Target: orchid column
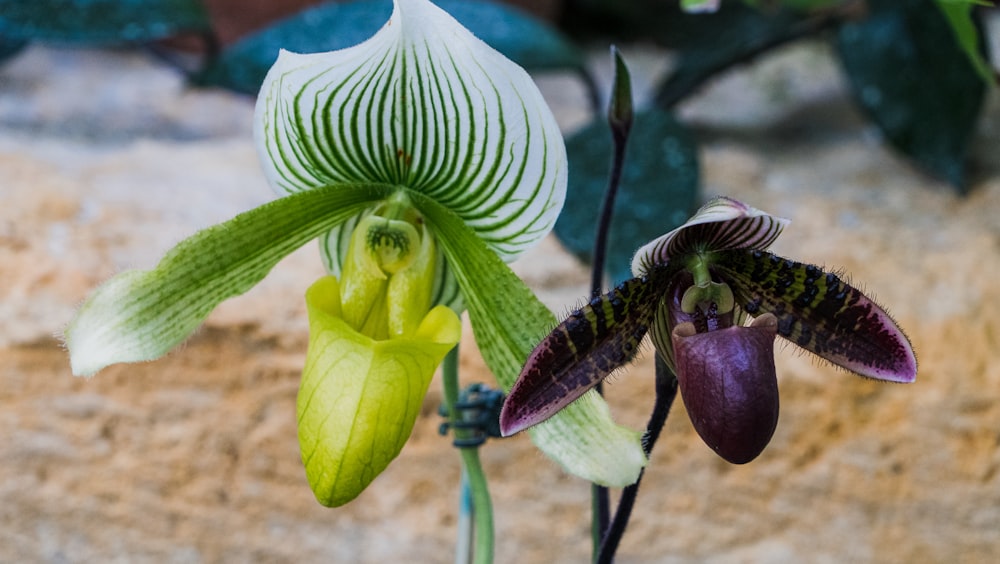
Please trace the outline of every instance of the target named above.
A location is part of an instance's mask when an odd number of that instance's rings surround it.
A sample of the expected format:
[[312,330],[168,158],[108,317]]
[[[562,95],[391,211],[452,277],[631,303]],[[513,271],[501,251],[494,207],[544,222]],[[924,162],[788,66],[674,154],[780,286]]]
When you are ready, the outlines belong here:
[[[257,105],[255,136],[267,177],[283,197],[195,235],[176,246],[150,271],[125,271],[95,290],[65,332],[74,374],[91,375],[113,363],[157,359],[185,339],[221,300],[249,291],[283,257],[312,239],[320,239],[323,261],[332,276],[318,281],[308,292],[311,339],[299,402],[299,434],[308,477],[319,502],[335,506],[351,500],[396,456],[410,432],[433,370],[459,337],[457,313],[467,308],[482,354],[505,390],[511,387],[537,339],[556,323],[554,318],[506,265],[547,234],[562,206],[566,185],[566,154],[555,120],[528,75],[426,0],[397,0],[390,21],[370,40],[342,51],[305,55],[282,52],[263,85]],[[532,433],[540,448],[575,474],[603,485],[620,486],[634,482],[645,461],[636,432],[613,424],[605,403],[592,392]]]

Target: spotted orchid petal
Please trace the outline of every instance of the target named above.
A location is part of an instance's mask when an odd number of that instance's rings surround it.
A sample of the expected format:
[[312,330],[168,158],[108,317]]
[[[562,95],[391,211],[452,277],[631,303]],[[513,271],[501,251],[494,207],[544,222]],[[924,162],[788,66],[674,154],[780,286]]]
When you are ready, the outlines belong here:
[[641,247],[634,256],[632,264],[633,275],[639,276],[647,272],[655,265],[664,266],[673,258],[694,252],[719,251],[734,249],[767,249],[791,221],[773,216],[737,200],[726,197],[717,197],[704,205],[683,225]]
[[742,310],[752,315],[773,314],[777,319],[777,334],[824,359],[864,377],[900,383],[915,382],[917,370],[917,360],[911,344],[901,328],[885,310],[866,295],[837,276],[816,266],[787,259],[762,251],[737,251],[718,252],[713,261],[713,268],[728,281]]
[[[426,0],[396,0],[390,20],[374,37],[354,47],[328,53],[308,54],[281,53],[265,80],[258,100],[255,136],[268,177],[279,192],[288,193],[324,186],[362,181],[397,185],[424,194],[458,214],[505,262],[513,260],[549,232],[563,204],[566,186],[566,156],[561,134],[538,89],[525,71],[479,40],[447,14]],[[323,242],[323,254],[330,272],[340,274],[346,229],[332,230]]]
[[631,361],[639,350],[643,338],[650,329],[662,291],[662,282],[672,274],[662,269],[656,269],[648,275],[627,280],[602,296],[593,298],[588,304],[573,312],[537,344],[528,358],[501,411],[500,428],[505,435],[511,435],[556,415],[614,372]]

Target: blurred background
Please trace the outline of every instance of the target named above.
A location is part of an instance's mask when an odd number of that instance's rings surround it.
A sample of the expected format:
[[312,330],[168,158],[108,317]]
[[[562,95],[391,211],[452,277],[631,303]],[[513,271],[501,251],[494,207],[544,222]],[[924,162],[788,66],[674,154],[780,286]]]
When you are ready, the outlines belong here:
[[[635,239],[667,231],[711,195],[725,194],[792,221],[774,252],[838,270],[879,299],[909,333],[921,364],[915,385],[879,385],[818,362],[789,345],[776,352],[782,408],[776,436],[760,458],[745,466],[728,465],[702,444],[678,401],[649,464],[618,562],[993,562],[1000,547],[1000,319],[1000,103],[964,50],[939,40],[952,30],[933,2],[795,2],[725,3],[717,15],[685,16],[670,2],[558,1],[497,5],[453,0],[441,4],[488,42],[530,69],[569,139],[570,200],[556,233],[512,266],[557,314],[566,314],[588,295],[587,227],[606,178],[608,138],[601,114],[611,75],[608,45],[617,42],[631,69],[638,110],[608,278],[620,280]],[[339,509],[324,509],[312,497],[300,462],[295,427],[295,393],[308,339],[303,292],[323,271],[312,244],[285,259],[258,288],[221,306],[186,344],[155,363],[113,366],[91,379],[73,378],[58,335],[92,287],[125,268],[151,268],[165,251],[189,234],[272,199],[252,142],[254,88],[280,44],[298,41],[326,50],[358,42],[375,32],[391,11],[388,1],[314,6],[318,2],[150,1],[133,27],[120,25],[135,1],[0,2],[0,342],[0,562],[448,562],[453,560],[459,457],[439,432],[440,382],[433,382],[413,435],[400,456],[357,500]],[[589,560],[590,485],[561,471],[521,436],[489,442],[481,451],[494,500],[498,562],[581,562]],[[605,389],[617,420],[642,429],[651,408],[653,360],[649,349],[635,366],[612,379]],[[460,351],[462,380],[492,383],[467,326]],[[1000,50],[1000,18],[989,9],[974,15],[979,51]]]

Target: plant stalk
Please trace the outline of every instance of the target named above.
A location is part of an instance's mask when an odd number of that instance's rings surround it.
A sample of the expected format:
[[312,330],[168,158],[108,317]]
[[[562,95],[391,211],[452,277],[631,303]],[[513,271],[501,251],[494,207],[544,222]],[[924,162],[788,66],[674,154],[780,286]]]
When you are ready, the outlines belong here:
[[[607,242],[614,211],[614,207],[625,159],[625,153],[633,115],[630,78],[628,70],[617,48],[612,46],[611,50],[612,60],[615,70],[611,96],[607,116],[613,140],[613,151],[608,184],[602,203],[593,246],[591,276],[591,293],[594,298],[603,294],[603,283],[607,250]],[[610,521],[610,502],[608,488],[592,483],[591,490],[592,523],[591,530],[594,558],[598,555]],[[595,388],[598,393],[603,393],[603,386],[599,383]]]
[[[655,359],[655,396],[654,405],[642,442],[643,449],[648,458],[660,435],[677,394],[678,383],[675,375],[657,353]],[[595,560],[599,564],[611,564],[629,520],[637,497],[638,489],[644,474],[644,468],[637,481],[624,489],[613,519],[607,531]]]
[[[494,530],[492,504],[486,478],[479,458],[478,446],[458,447],[463,465],[460,501],[458,536],[455,560],[456,564],[463,564],[469,562],[470,553],[475,564],[492,564],[494,553]],[[475,432],[455,425],[461,417],[460,411],[455,407],[459,400],[458,355],[458,344],[446,356],[442,365],[442,375],[445,406],[451,422],[451,428],[457,440],[465,438]],[[462,526],[462,521],[471,519],[473,527]]]

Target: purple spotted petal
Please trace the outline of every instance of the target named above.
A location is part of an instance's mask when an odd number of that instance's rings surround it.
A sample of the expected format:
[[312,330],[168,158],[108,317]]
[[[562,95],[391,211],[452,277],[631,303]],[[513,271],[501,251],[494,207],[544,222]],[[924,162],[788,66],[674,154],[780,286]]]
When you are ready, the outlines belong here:
[[633,257],[632,270],[636,277],[648,272],[654,265],[667,265],[671,258],[695,251],[703,252],[736,249],[767,249],[779,235],[790,220],[770,215],[735,199],[724,197],[717,197],[703,206],[683,225],[641,247]]
[[810,264],[801,263],[759,251],[732,251],[715,254],[713,268],[728,281],[742,309],[753,315],[769,312],[775,315],[778,323],[777,331],[780,336],[833,363],[865,377],[900,383],[914,382],[917,371],[917,360],[910,342],[900,327],[885,310],[859,290],[840,279],[837,275]]
[[777,329],[777,319],[769,313],[755,319],[750,327],[735,326],[698,334],[691,322],[679,324],[672,333],[677,375],[682,398],[693,425],[706,444],[731,463],[742,464],[751,461],[759,455],[772,437],[778,420],[779,402],[774,361],[773,345]]
[[657,271],[648,277],[630,279],[573,313],[538,344],[529,357],[518,379],[508,394],[500,415],[500,428],[505,437],[543,421],[574,401],[633,358],[653,318],[660,295],[660,287],[665,273]]

